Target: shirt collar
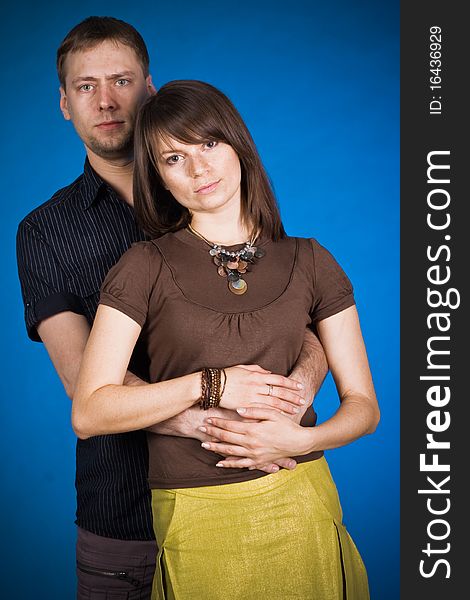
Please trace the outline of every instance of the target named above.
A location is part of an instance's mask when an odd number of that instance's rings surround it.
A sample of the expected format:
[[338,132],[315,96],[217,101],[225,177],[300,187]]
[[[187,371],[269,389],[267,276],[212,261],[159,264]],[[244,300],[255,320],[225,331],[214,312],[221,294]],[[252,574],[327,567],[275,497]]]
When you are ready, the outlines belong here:
[[107,184],[103,180],[92,167],[87,157],[85,161],[81,190],[81,203],[84,210],[88,209],[100,195],[100,191],[108,188]]

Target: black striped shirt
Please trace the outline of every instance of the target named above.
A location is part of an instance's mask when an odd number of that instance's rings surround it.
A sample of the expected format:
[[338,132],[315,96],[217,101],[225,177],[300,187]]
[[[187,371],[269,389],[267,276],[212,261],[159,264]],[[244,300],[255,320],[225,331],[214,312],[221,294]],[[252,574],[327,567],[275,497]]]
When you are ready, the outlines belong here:
[[[18,268],[25,310],[25,318],[28,335],[32,340],[40,341],[36,327],[41,320],[63,311],[70,311],[84,315],[91,325],[96,312],[101,284],[108,271],[134,242],[144,240],[145,236],[136,223],[133,209],[118,197],[112,188],[101,179],[86,159],[83,174],[70,185],[58,191],[51,199],[34,210],[22,220],[18,228],[17,241]],[[96,437],[77,441],[76,465],[77,513],[76,523],[81,527],[98,535],[114,538],[148,540],[153,539],[150,494],[147,481],[148,453],[145,432],[131,433]],[[146,371],[133,368],[142,376]]]

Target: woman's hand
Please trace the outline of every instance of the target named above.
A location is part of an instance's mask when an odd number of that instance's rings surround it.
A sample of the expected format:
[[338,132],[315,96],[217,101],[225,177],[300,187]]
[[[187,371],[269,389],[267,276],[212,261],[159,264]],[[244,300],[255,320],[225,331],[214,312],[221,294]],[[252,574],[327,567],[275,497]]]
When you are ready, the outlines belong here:
[[[216,465],[220,467],[243,468],[257,468],[261,465],[276,463],[289,468],[295,468],[295,461],[286,457],[306,454],[312,450],[314,433],[314,428],[300,426],[292,421],[289,417],[269,408],[258,408],[252,407],[236,411],[244,418],[243,422],[212,417],[206,420],[206,424],[199,429],[217,441],[204,442],[202,446],[206,449],[227,457]],[[279,469],[271,469],[267,472],[272,472]]]
[[264,408],[270,408],[289,415],[298,414],[301,406],[305,405],[305,399],[303,395],[303,384],[283,376],[274,374],[257,365],[238,365],[225,369],[226,379],[225,388],[220,403],[220,407],[234,410],[238,408],[258,406]]

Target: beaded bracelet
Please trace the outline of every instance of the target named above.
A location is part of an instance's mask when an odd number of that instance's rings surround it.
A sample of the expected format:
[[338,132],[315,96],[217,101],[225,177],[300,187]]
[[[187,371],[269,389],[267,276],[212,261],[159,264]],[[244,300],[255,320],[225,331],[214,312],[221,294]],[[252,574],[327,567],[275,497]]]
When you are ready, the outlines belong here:
[[[227,378],[225,370],[216,368],[203,368],[201,374],[201,397],[199,403],[201,409],[206,410],[218,407],[223,393],[224,391]],[[221,388],[221,375],[223,372],[224,378],[223,384]]]

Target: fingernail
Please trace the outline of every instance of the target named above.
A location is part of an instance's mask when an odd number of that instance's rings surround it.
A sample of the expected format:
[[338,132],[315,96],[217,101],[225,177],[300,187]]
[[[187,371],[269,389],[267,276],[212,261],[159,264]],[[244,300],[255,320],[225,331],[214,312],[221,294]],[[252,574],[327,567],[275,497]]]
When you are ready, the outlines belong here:
[[206,418],[207,423],[212,424],[212,419],[208,418],[207,420]]
[[307,402],[303,399],[301,399],[300,402],[301,405],[303,405]]
[[210,448],[210,444],[205,442],[204,441],[201,445],[203,448],[208,449]]
[[244,408],[238,408],[236,409],[239,414],[243,414],[246,413],[246,409]]
[[279,466],[273,466],[272,468],[272,472],[276,472],[279,471]]
[[199,429],[201,432],[205,432],[207,431],[206,427],[202,426],[200,426]]
[[217,467],[224,467],[223,463],[220,462],[215,465]]
[[247,470],[254,470],[257,468],[253,466],[251,466],[247,468],[249,469]]
[[294,408],[293,411],[295,413],[299,413],[300,411],[300,409],[296,408]]
[[300,389],[304,389],[304,385],[301,383],[297,383],[297,387]]

